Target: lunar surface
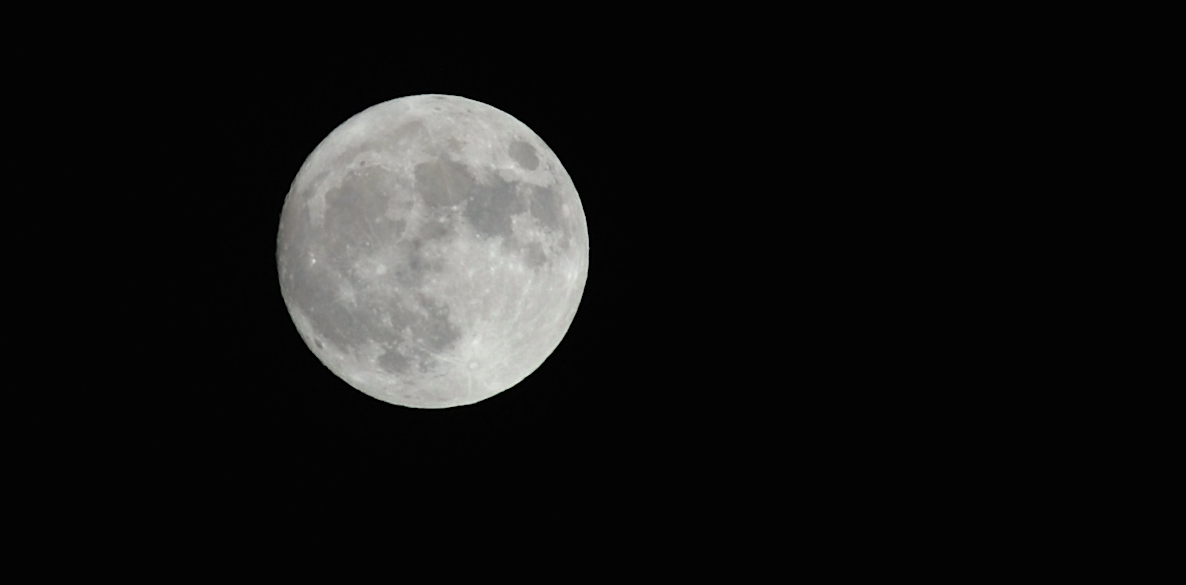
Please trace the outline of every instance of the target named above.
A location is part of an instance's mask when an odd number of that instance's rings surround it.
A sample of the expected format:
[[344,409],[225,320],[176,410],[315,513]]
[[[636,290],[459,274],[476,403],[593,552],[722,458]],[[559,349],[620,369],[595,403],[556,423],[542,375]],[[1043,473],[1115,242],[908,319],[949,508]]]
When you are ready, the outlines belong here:
[[360,391],[388,403],[417,408],[441,408],[472,404],[512,387],[536,370],[560,343],[575,316],[587,278],[589,242],[584,212],[571,179],[552,150],[522,122],[489,105],[456,96],[420,95],[392,100],[372,107],[348,119],[319,144],[300,169],[285,200],[279,226],[277,257],[282,297],[298,331],[314,355],[337,376]]

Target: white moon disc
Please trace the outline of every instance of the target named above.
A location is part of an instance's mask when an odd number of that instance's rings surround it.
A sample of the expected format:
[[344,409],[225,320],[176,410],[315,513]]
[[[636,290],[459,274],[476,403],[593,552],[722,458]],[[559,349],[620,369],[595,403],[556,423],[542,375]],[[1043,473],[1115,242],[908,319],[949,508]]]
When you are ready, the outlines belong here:
[[277,256],[281,293],[297,329],[313,353],[337,376],[364,393],[392,404],[422,408],[441,408],[475,403],[512,387],[537,369],[559,344],[575,316],[587,278],[589,242],[584,212],[571,179],[552,150],[524,123],[489,105],[457,96],[421,95],[390,100],[362,111],[331,132],[306,159],[286,196],[279,226]]

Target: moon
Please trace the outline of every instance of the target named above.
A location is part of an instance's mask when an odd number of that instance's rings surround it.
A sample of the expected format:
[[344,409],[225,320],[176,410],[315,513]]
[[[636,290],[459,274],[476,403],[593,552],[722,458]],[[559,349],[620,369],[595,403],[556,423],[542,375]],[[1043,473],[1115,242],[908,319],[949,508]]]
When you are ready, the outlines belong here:
[[446,408],[476,403],[513,387],[537,369],[558,346],[574,319],[588,275],[589,240],[584,212],[573,182],[554,152],[525,124],[493,106],[458,96],[419,95],[389,100],[358,113],[333,130],[305,160],[285,197],[278,230],[277,258],[281,295],[297,331],[311,351],[330,371],[354,388],[384,402],[414,408]]

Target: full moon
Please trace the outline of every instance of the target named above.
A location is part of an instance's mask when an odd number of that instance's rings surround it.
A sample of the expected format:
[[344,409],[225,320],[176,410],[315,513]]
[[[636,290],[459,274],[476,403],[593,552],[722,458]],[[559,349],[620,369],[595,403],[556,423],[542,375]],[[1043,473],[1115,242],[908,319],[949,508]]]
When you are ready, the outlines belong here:
[[356,389],[387,403],[416,408],[444,408],[476,403],[514,386],[536,370],[558,346],[574,319],[587,280],[589,243],[585,216],[575,186],[554,152],[526,124],[492,106],[455,95],[417,95],[384,102],[358,113],[333,130],[304,161],[285,198],[278,231],[277,260],[282,298],[298,332],[314,355],[337,376]]

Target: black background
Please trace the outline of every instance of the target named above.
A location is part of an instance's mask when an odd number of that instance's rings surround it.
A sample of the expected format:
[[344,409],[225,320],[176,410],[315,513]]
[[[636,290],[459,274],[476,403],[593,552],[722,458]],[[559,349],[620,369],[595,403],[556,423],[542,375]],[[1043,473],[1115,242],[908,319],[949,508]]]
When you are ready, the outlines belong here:
[[[9,289],[41,298],[48,310],[11,311],[34,322],[40,335],[19,340],[11,399],[33,394],[48,407],[8,409],[17,460],[34,464],[8,476],[53,508],[100,516],[93,541],[108,541],[132,511],[165,530],[195,534],[177,515],[216,517],[220,537],[259,517],[298,526],[314,511],[338,516],[353,503],[372,511],[435,511],[469,505],[506,514],[496,528],[510,535],[521,510],[579,530],[595,525],[611,547],[626,540],[635,556],[650,557],[658,539],[675,539],[671,566],[693,567],[739,535],[743,566],[757,555],[786,558],[779,531],[814,517],[824,529],[799,535],[844,553],[853,541],[902,542],[897,529],[918,525],[911,501],[934,507],[945,523],[967,527],[962,512],[998,498],[960,495],[989,477],[975,451],[1025,429],[1012,413],[1047,418],[1028,398],[1035,379],[1010,370],[1018,355],[1041,362],[1047,351],[990,289],[1003,280],[969,251],[1010,242],[1014,217],[1031,218],[1029,204],[1013,203],[1043,195],[1010,172],[1026,152],[1034,83],[1013,83],[1014,63],[1000,62],[1001,32],[966,35],[974,19],[920,35],[932,17],[905,15],[915,29],[847,6],[832,20],[752,14],[623,26],[590,26],[587,38],[568,38],[577,22],[554,23],[538,42],[533,31],[479,35],[459,55],[442,49],[464,36],[437,21],[424,23],[435,40],[421,43],[390,30],[340,46],[324,38],[329,26],[284,29],[274,41],[253,28],[234,47],[214,28],[172,42],[173,25],[149,26],[151,38],[94,27],[103,38],[74,43],[57,33],[13,57],[36,78],[12,86],[40,140],[12,164],[34,187],[9,199],[46,201],[53,213],[9,216],[14,232],[34,227],[13,249]],[[552,147],[574,180],[589,224],[589,282],[572,328],[546,364],[517,386],[477,405],[431,412],[397,407],[367,397],[331,375],[303,345],[280,299],[274,242],[283,198],[306,156],[336,125],[377,102],[420,93],[453,93],[490,104],[524,121]],[[1031,68],[1035,80],[1061,69],[1061,58]],[[67,532],[37,516],[54,543]],[[1006,295],[1027,299],[1033,286],[1020,283]],[[1026,494],[1029,478],[1004,490]],[[1039,142],[1031,161],[1046,160]]]
[[[61,256],[34,262],[43,272],[63,269],[70,283],[50,287],[22,272],[13,285],[49,296],[62,326],[46,326],[39,354],[51,356],[34,390],[50,407],[10,412],[39,429],[20,438],[21,457],[33,463],[35,493],[120,522],[131,513],[167,531],[214,518],[221,536],[252,520],[296,527],[318,513],[340,518],[346,509],[408,516],[381,524],[399,534],[403,518],[457,509],[499,513],[496,529],[512,535],[521,514],[547,518],[544,536],[587,525],[647,557],[658,539],[671,539],[680,566],[691,567],[734,539],[747,556],[784,557],[777,531],[811,517],[845,538],[862,514],[912,510],[897,501],[901,494],[925,500],[972,475],[918,482],[974,455],[960,440],[993,401],[995,366],[962,343],[982,305],[958,305],[991,278],[960,278],[952,269],[967,264],[957,239],[979,212],[962,193],[981,188],[985,175],[961,170],[969,155],[951,137],[977,133],[959,96],[978,94],[977,83],[960,85],[914,56],[849,42],[841,35],[767,35],[751,45],[699,28],[679,43],[643,34],[639,46],[617,47],[612,37],[539,49],[522,65],[504,43],[460,57],[399,47],[329,59],[307,41],[259,51],[221,51],[211,38],[161,60],[148,44],[100,57],[69,79],[69,99],[44,117],[47,149],[34,153],[56,163],[59,152],[102,152],[94,167],[81,172],[86,156],[50,166],[36,195],[61,192],[60,176],[83,178],[67,209],[83,228]],[[332,375],[304,345],[282,303],[276,266],[276,238],[282,203],[301,165],[322,139],[350,116],[385,100],[423,93],[457,94],[501,109],[529,125],[559,155],[581,198],[591,239],[588,281],[573,324],[550,358],[521,384],[479,404],[442,410],[408,409],[372,399]],[[473,523],[443,526],[451,543]]]

